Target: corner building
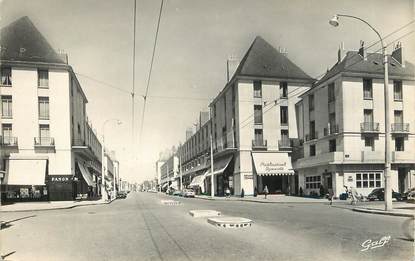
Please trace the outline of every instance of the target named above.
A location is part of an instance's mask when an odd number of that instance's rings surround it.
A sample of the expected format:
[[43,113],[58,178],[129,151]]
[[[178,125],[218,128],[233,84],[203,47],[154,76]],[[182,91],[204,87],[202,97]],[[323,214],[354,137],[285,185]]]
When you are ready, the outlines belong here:
[[26,16],[1,29],[1,76],[0,89],[1,103],[0,132],[0,168],[2,175],[1,186],[2,200],[9,201],[44,200],[67,200],[93,198],[100,197],[101,171],[101,145],[86,116],[86,107],[87,99],[65,54],[57,53]]
[[[381,54],[365,52],[364,45],[357,51],[349,51],[344,56],[344,50],[339,50],[337,63],[306,93],[301,96],[301,100],[297,105],[299,137],[304,143],[296,149],[293,165],[299,176],[299,185],[306,195],[319,194],[320,183],[326,192],[333,192],[336,197],[345,191],[344,186],[356,188],[359,194],[367,195],[375,188],[384,187],[385,150],[385,132],[384,81],[383,58]],[[399,44],[388,58],[389,76],[389,113],[391,133],[389,137],[391,146],[391,184],[394,191],[403,192],[415,185],[415,84],[414,65],[403,60],[403,49]]]
[[214,156],[213,178],[215,195],[222,196],[228,186],[234,195],[239,195],[244,191],[245,195],[252,195],[256,191],[260,194],[266,185],[271,193],[295,193],[295,177],[291,162],[291,153],[293,144],[297,138],[297,127],[295,105],[299,100],[298,96],[311,88],[313,80],[297,66],[287,58],[286,54],[280,52],[260,37],[256,37],[252,44],[238,66],[233,76],[216,98],[210,104],[210,120],[200,124],[199,130],[187,140],[181,150],[183,161],[183,176],[190,175],[192,180],[190,185],[198,185],[204,188],[205,192],[210,194],[212,178],[210,167],[210,135],[212,135]]

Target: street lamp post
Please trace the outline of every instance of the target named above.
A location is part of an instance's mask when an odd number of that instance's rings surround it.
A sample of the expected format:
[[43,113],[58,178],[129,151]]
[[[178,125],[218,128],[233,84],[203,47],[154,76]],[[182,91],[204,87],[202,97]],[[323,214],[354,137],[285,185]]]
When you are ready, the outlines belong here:
[[329,20],[329,24],[335,27],[339,25],[338,17],[345,17],[355,19],[361,21],[367,25],[376,33],[379,38],[382,48],[383,61],[384,71],[384,96],[385,118],[385,165],[384,169],[385,189],[384,188],[385,193],[384,197],[385,203],[385,210],[388,211],[393,209],[392,202],[391,174],[390,170],[391,166],[390,157],[390,130],[389,107],[389,99],[388,76],[388,59],[385,45],[381,36],[377,30],[366,21],[358,17],[349,15],[341,14],[335,14],[333,18]]
[[[106,168],[104,163],[105,155],[105,125],[111,121],[117,121],[118,126],[119,125],[123,123],[120,120],[116,119],[109,119],[105,121],[104,121],[102,129],[103,134],[102,135],[102,151],[101,149],[102,155],[101,163],[102,167],[101,169],[102,173],[102,180],[101,197],[105,188],[105,179],[107,168]],[[114,191],[113,195],[115,192],[115,176],[114,178],[114,182],[113,187]],[[112,196],[115,197],[115,195]]]

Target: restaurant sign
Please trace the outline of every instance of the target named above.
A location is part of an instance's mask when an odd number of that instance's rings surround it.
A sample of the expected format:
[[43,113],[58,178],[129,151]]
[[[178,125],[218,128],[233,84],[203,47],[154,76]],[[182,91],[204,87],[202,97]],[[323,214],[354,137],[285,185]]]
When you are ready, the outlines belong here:
[[260,162],[260,169],[267,173],[275,172],[279,172],[284,171],[287,169],[287,163],[285,162],[281,163],[267,162]]

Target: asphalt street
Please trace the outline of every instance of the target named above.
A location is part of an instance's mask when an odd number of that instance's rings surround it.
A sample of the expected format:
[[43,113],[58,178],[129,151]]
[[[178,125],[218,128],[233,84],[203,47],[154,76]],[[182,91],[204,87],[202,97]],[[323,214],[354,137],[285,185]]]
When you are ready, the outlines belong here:
[[[2,213],[1,220],[11,222],[0,231],[1,255],[7,260],[412,260],[414,255],[413,242],[407,238],[408,229],[413,228],[413,221],[406,218],[360,213],[326,204],[272,204],[232,201],[217,201],[182,198],[152,193],[130,193],[127,199],[115,201],[108,205],[78,207],[72,209],[28,212]],[[187,212],[194,209],[212,209],[221,211],[223,215],[238,216],[254,220],[253,227],[235,229],[219,228],[207,223],[206,218],[192,218]],[[384,236],[390,236],[391,240],[380,247],[364,251],[361,245],[366,240],[376,241]],[[168,206],[161,204],[160,199],[174,199],[183,202],[178,206]]]

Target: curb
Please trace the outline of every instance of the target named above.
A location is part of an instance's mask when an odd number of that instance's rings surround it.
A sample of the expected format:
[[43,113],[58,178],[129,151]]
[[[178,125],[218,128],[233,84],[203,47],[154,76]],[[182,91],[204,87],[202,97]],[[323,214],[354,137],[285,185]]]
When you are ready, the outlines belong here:
[[101,205],[109,204],[116,200],[116,199],[106,202],[98,203],[85,204],[81,205],[74,205],[70,206],[53,208],[40,209],[36,209],[18,210],[0,210],[1,213],[6,213],[25,212],[31,212],[44,211],[61,210],[66,209],[70,209],[78,207],[88,206]]
[[392,216],[409,217],[413,219],[415,219],[415,215],[411,214],[402,213],[396,212],[388,212],[381,210],[368,209],[358,208],[353,208],[352,210],[356,212],[367,213],[374,214],[387,215]]
[[228,199],[215,198],[199,197],[195,197],[195,199],[207,200],[216,201],[214,200],[221,201],[230,201],[249,202],[259,203],[270,204],[327,204],[330,202],[296,202],[282,201],[278,202],[274,201],[263,201],[247,199],[243,200],[244,199],[232,199],[228,200]]

